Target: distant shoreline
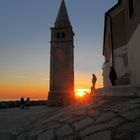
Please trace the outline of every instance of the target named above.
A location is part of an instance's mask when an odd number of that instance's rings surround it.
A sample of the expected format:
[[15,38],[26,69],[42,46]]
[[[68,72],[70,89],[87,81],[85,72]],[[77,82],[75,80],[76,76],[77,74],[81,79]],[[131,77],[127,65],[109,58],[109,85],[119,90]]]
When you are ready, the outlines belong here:
[[[20,98],[0,98],[0,102],[13,101],[20,101]],[[34,99],[31,98],[32,101],[38,101],[43,100],[41,101],[46,100],[48,99],[46,98],[37,98],[39,99],[33,98]]]
[[[21,105],[19,100],[15,100],[11,101],[13,100],[10,100],[6,101],[0,101],[0,109],[13,108],[20,107]],[[47,105],[47,100],[31,100],[30,102],[30,106],[36,106]]]

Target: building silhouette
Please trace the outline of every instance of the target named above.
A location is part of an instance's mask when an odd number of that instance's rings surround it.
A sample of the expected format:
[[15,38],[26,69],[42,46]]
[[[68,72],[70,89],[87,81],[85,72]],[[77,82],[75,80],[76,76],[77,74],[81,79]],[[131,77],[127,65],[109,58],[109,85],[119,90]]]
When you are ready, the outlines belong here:
[[140,67],[139,63],[140,57],[139,51],[140,53],[140,37],[139,39],[140,33],[140,0],[119,0],[117,4],[108,11],[106,12],[105,17],[104,34],[103,53],[105,60],[104,64],[103,65],[103,73],[104,87],[111,86],[109,75],[110,68],[112,65],[115,69],[117,74],[118,79],[116,80],[116,84],[119,85],[136,84],[140,84]]
[[56,106],[68,104],[73,100],[74,96],[74,44],[74,34],[68,15],[64,0],[62,0],[56,20],[53,28],[51,28],[51,38],[50,45],[51,43],[50,54],[50,89],[48,99],[48,105],[52,106]]

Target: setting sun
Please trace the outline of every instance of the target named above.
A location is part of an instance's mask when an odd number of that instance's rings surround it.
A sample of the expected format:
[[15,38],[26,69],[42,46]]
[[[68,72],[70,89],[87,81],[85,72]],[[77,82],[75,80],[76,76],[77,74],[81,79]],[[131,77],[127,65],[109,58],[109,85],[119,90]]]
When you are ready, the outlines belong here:
[[82,98],[83,97],[90,92],[90,89],[75,89],[75,97],[78,98]]

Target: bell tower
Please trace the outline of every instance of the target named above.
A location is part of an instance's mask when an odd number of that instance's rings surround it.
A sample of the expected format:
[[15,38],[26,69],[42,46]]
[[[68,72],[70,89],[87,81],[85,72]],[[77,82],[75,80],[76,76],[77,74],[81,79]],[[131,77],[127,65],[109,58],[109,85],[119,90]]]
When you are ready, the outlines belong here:
[[62,0],[55,23],[53,28],[51,28],[50,55],[50,89],[48,99],[48,105],[52,106],[56,106],[68,104],[73,101],[74,97],[74,44],[74,34],[70,22],[65,4],[64,0]]

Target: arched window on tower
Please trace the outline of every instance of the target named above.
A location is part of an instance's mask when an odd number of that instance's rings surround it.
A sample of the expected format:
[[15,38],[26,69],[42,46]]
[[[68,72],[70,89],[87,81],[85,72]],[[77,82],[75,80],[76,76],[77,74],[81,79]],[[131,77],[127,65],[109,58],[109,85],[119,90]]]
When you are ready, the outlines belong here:
[[61,34],[63,39],[64,37],[65,39],[65,32],[63,32]]
[[60,32],[57,32],[57,37],[59,40],[60,36]]
[[58,39],[62,39],[65,38],[65,32],[57,32],[57,37]]

